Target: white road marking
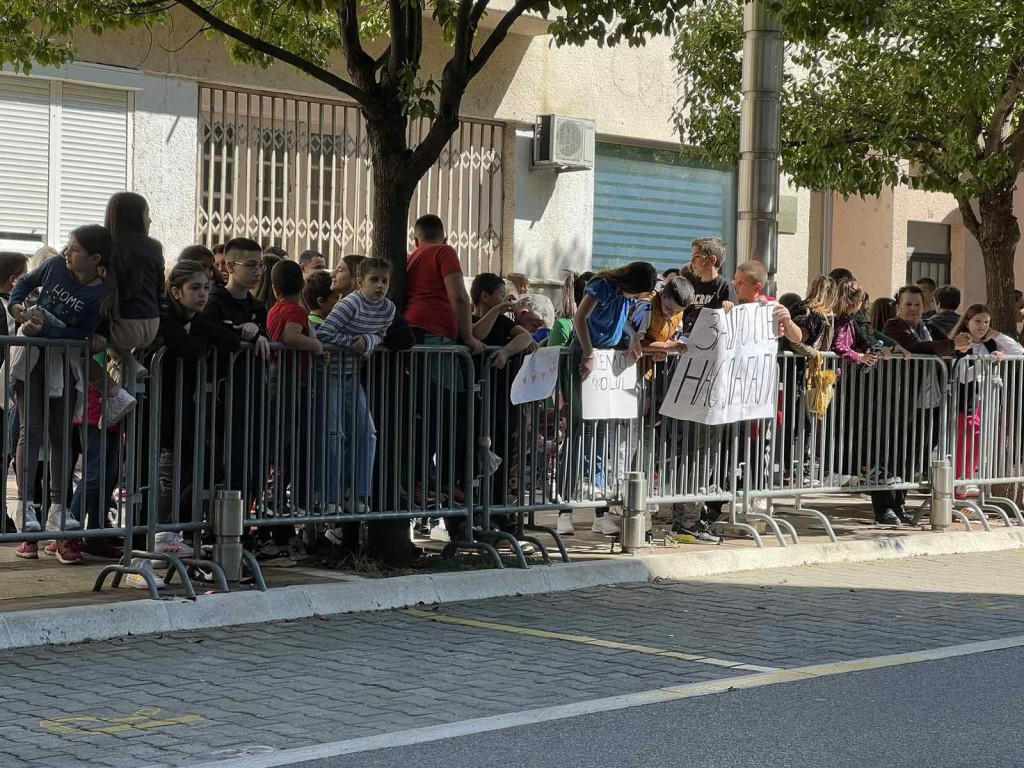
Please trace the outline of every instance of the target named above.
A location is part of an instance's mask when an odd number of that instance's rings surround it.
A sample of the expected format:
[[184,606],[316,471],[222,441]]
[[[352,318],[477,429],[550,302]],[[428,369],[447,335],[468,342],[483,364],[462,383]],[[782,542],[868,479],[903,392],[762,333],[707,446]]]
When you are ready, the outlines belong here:
[[969,655],[1024,646],[1024,635],[938,648],[916,652],[865,658],[728,678],[714,681],[686,684],[630,694],[602,698],[383,734],[277,751],[273,753],[202,763],[192,768],[274,768],[314,760],[443,740],[510,728],[720,693],[737,689],[753,688],[862,671]]

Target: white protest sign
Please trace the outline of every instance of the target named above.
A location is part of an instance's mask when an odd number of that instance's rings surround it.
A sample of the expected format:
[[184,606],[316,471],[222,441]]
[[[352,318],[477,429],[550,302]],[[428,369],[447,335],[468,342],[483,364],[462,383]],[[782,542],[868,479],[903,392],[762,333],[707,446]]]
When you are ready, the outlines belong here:
[[510,392],[511,401],[513,405],[548,399],[553,393],[557,382],[560,357],[559,348],[543,348],[526,357],[512,384]]
[[661,414],[674,418],[706,424],[723,424],[746,420],[774,418],[777,412],[778,368],[777,325],[773,318],[775,303],[761,304],[754,303],[735,306],[731,311],[702,309],[689,338],[687,353],[679,358],[673,377],[661,407]]
[[627,352],[612,350],[594,350],[594,369],[581,386],[582,419],[587,420],[618,419],[632,419],[638,417],[638,404],[637,371],[635,362],[627,362]]

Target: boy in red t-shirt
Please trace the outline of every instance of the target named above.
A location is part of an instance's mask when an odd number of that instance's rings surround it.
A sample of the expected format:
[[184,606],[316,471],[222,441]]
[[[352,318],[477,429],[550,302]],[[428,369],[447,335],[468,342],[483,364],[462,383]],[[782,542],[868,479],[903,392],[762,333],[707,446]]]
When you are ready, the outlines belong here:
[[[277,425],[279,452],[270,454],[275,466],[274,506],[279,510],[284,507],[284,493],[290,480],[297,471],[290,504],[296,514],[305,515],[310,506],[306,477],[305,465],[312,457],[300,457],[304,461],[295,461],[292,447],[299,444],[298,431],[309,427],[301,419],[310,410],[308,384],[311,356],[323,354],[322,343],[310,334],[309,317],[301,299],[305,279],[299,264],[286,260],[274,265],[271,275],[271,283],[276,302],[268,314],[267,327],[272,342],[279,342],[292,349],[278,351],[271,367],[270,380],[272,399],[272,423]],[[285,543],[291,538],[290,526],[283,526],[288,536],[278,532],[281,526],[274,526],[274,542]]]

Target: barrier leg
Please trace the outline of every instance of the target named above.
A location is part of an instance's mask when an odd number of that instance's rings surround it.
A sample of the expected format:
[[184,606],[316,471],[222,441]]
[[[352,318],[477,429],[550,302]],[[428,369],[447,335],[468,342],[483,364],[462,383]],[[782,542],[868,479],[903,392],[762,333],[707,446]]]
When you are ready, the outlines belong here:
[[1003,505],[1010,509],[1016,519],[1018,525],[1024,526],[1024,515],[1018,505],[1011,499],[1004,497],[988,497],[991,503]]
[[107,576],[112,573],[116,575],[112,582],[112,586],[117,587],[122,576],[128,574],[133,574],[142,576],[146,582],[152,599],[158,600],[160,597],[156,581],[153,574],[146,570],[117,564],[107,566],[101,570],[94,583],[93,590],[99,592],[102,588]]
[[963,511],[955,507],[952,511],[952,516],[956,519],[964,524],[966,531],[970,532],[973,530],[969,519],[963,512]]
[[[829,538],[832,543],[837,543],[838,539],[830,522],[826,515],[819,510],[799,505],[798,510],[802,513],[807,513],[816,517],[822,524]],[[800,497],[797,495],[797,503],[800,504]]]
[[[730,517],[728,521],[724,521],[718,520],[711,523],[710,527],[720,526],[724,527],[727,526],[740,529],[750,534],[758,548],[764,548],[764,544],[762,538],[755,528],[746,523],[742,523],[737,520],[735,498],[730,505]],[[781,540],[777,527],[775,527],[775,531]],[[785,545],[783,540],[783,547]]]
[[532,523],[523,526],[525,530],[544,533],[552,537],[559,551],[560,556],[563,562],[571,562],[561,537],[557,533],[554,529],[544,526],[537,525]]

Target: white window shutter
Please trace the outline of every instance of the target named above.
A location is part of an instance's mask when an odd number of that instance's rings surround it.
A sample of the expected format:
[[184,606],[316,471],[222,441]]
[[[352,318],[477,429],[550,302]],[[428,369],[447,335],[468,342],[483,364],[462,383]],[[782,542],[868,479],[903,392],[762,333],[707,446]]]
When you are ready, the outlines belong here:
[[50,89],[49,81],[10,76],[0,76],[0,181],[0,244],[29,254],[42,245],[47,239],[49,189]]
[[60,187],[60,213],[59,217],[60,243],[64,243],[70,230],[85,224],[103,224],[107,200],[113,194],[127,189],[128,179],[129,126],[128,95],[126,91],[64,83],[61,106]]

